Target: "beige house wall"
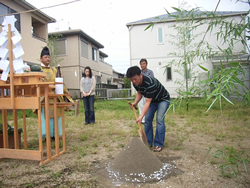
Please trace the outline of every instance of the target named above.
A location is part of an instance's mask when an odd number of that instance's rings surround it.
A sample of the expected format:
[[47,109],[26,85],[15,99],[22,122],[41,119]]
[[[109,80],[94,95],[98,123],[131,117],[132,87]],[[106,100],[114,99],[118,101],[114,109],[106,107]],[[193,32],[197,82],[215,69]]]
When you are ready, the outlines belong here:
[[99,50],[97,47],[97,61],[92,60],[92,43],[87,41],[88,45],[88,57],[85,57],[81,56],[81,40],[84,40],[77,34],[73,34],[75,35],[63,35],[65,36],[61,37],[65,39],[66,54],[64,55],[60,55],[57,57],[62,59],[59,63],[61,67],[61,71],[64,79],[64,82],[68,89],[70,93],[74,98],[78,98],[81,97],[80,90],[80,81],[84,72],[84,67],[89,66],[92,70],[93,75],[97,79],[98,76],[100,78],[102,83],[107,83],[108,79],[112,81],[113,71],[112,66],[100,61],[99,60]]
[[[47,40],[47,21],[32,13],[33,12],[29,12],[27,13],[20,14],[21,31],[20,34],[22,38],[20,42],[21,45],[24,51],[24,55],[22,57],[23,61],[29,62],[32,63],[40,64],[40,54],[42,47],[46,46],[46,42],[32,36],[32,17],[38,20],[45,25],[39,29],[41,29],[40,35],[41,34],[44,39]],[[27,10],[19,5],[13,1],[1,1],[1,3],[9,7],[18,12],[22,12]],[[1,28],[0,31],[2,30]]]

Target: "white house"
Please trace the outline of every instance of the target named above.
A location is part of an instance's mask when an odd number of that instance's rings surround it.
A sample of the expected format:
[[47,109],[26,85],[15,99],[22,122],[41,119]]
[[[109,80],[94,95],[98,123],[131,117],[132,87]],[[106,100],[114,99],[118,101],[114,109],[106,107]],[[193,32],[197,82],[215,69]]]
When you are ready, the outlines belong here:
[[[130,51],[130,66],[139,65],[140,58],[146,58],[148,61],[148,68],[152,70],[155,76],[165,87],[169,92],[172,98],[177,97],[177,89],[183,86],[180,81],[185,82],[184,73],[182,75],[175,72],[181,67],[174,65],[166,67],[172,60],[176,60],[178,62],[181,57],[178,53],[184,50],[175,45],[179,38],[175,27],[179,24],[174,17],[171,17],[167,14],[159,16],[145,19],[128,23],[127,26],[129,31]],[[205,19],[205,21],[195,30],[186,33],[190,37],[194,36],[193,44],[197,44],[201,41],[205,34],[205,41],[211,45],[214,51],[218,50],[217,46],[219,45],[223,48],[227,48],[229,44],[222,44],[222,42],[217,40],[216,32],[218,31],[218,28],[214,28],[212,33],[206,31],[210,20]],[[229,21],[233,19],[237,22],[239,22],[246,17],[247,12],[238,11],[236,12],[215,12],[219,15]],[[213,59],[209,59],[204,62],[204,61],[196,59],[194,64],[199,64],[210,70],[213,68]],[[235,47],[233,53],[236,54],[245,54],[241,52],[246,52],[245,46],[240,43],[234,43]],[[206,75],[202,69],[197,66],[192,68],[197,76],[204,77]],[[151,23],[154,23],[154,27],[145,30]],[[177,80],[179,80],[179,84],[175,84]],[[188,23],[189,19],[185,21]]]

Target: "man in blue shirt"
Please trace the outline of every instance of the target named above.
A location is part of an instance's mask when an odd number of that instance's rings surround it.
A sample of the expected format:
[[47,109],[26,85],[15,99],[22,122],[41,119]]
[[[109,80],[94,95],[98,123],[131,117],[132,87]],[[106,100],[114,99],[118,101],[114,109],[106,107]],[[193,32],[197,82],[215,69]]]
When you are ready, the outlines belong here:
[[[170,96],[168,92],[160,82],[155,78],[148,76],[143,75],[139,67],[137,66],[133,66],[128,69],[126,75],[132,82],[134,87],[137,91],[135,101],[131,103],[131,107],[135,107],[144,95],[145,99],[145,103],[143,107],[142,112],[135,122],[140,123],[145,115],[145,122],[144,126],[146,135],[147,135],[148,143],[151,147],[154,143],[154,152],[161,152],[164,145],[165,135],[165,115],[170,103]],[[156,124],[157,122],[156,129],[155,137],[153,140],[153,127],[152,123],[154,118],[154,115],[157,110],[156,117]]]
[[[142,74],[148,76],[154,77],[154,75],[153,71],[147,68],[148,63],[146,59],[145,60],[144,58],[140,60],[140,65]],[[143,95],[142,97],[138,104],[139,112],[141,114],[143,107],[145,103],[145,98]],[[142,120],[142,123],[145,123],[145,115]]]

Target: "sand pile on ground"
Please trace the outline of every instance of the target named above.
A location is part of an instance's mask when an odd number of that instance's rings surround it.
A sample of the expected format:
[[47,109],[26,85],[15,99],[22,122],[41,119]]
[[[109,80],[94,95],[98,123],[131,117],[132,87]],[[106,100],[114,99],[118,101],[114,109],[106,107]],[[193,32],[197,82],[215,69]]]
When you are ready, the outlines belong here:
[[146,182],[159,181],[164,178],[168,177],[171,175],[176,175],[175,170],[176,169],[175,165],[168,163],[162,163],[149,148],[144,145],[137,137],[134,137],[123,149],[116,157],[116,158],[110,161],[105,161],[103,168],[99,166],[99,170],[97,174],[105,176],[113,181],[111,182],[116,184],[125,182],[134,183],[141,183]]
[[128,145],[123,148],[123,149],[112,162],[110,166],[110,170],[124,174],[132,174],[130,173],[137,174],[143,174],[146,176],[148,176],[156,171],[157,171],[163,167],[163,165],[161,161],[151,152],[149,148],[144,145],[138,138],[134,137]]

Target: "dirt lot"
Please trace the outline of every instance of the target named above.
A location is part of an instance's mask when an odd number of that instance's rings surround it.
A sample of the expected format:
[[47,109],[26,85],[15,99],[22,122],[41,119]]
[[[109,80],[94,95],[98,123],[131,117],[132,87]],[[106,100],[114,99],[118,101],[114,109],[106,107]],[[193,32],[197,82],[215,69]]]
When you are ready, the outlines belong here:
[[[234,120],[229,121],[222,117],[216,120],[206,124],[197,122],[190,123],[190,119],[183,117],[169,117],[166,121],[167,126],[165,147],[162,152],[156,153],[152,153],[165,162],[170,162],[176,165],[177,168],[183,172],[174,176],[151,183],[128,184],[124,183],[118,185],[113,183],[108,179],[98,177],[94,172],[94,167],[103,161],[109,159],[114,159],[133,136],[138,136],[135,127],[135,122],[132,120],[99,120],[93,125],[84,125],[81,123],[77,127],[74,121],[74,116],[67,118],[66,137],[67,152],[56,159],[43,166],[39,166],[39,162],[33,161],[6,159],[0,160],[0,187],[143,187],[154,188],[169,187],[173,188],[192,187],[224,187],[231,188],[250,187],[250,175],[245,173],[241,163],[239,167],[241,174],[231,178],[221,175],[219,167],[221,161],[217,161],[212,155],[218,147],[228,146],[232,146],[239,151],[244,150],[249,156],[250,148],[250,138],[247,131],[245,135],[235,129],[230,128],[229,124],[236,124]],[[37,148],[36,136],[29,139],[30,147]],[[231,131],[234,137],[229,138],[224,134],[228,131]],[[36,126],[30,125],[28,130],[36,130]],[[210,147],[213,147],[209,155],[207,155]],[[247,168],[250,172],[250,164],[248,163]],[[217,131],[216,138],[214,132],[215,128]],[[248,125],[249,118],[244,125]]]

